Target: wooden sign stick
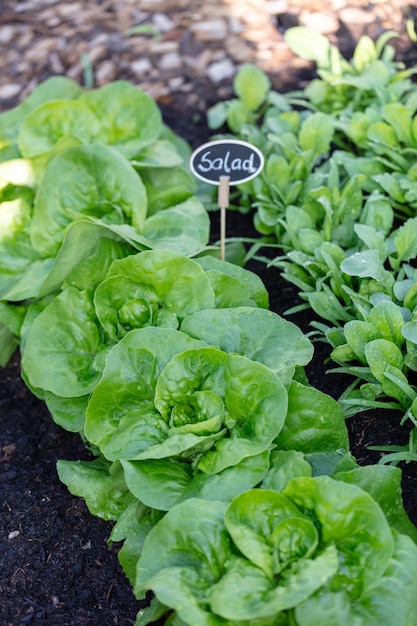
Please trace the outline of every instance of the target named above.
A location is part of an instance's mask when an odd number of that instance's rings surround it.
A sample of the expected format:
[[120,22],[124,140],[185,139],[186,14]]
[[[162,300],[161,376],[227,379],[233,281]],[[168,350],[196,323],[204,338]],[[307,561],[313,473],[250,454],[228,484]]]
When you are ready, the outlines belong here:
[[220,238],[221,260],[225,261],[225,249],[226,227],[226,210],[229,206],[229,195],[230,185],[229,187],[230,180],[230,176],[220,176],[219,180],[218,195],[218,205],[220,209]]

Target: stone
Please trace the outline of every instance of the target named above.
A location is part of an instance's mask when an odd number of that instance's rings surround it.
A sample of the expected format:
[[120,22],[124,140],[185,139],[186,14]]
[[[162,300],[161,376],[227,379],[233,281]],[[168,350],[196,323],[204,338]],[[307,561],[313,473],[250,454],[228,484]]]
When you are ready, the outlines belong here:
[[234,35],[240,34],[244,29],[244,26],[242,22],[238,17],[233,17],[233,16],[229,18],[229,32]]
[[75,80],[77,80],[81,78],[83,70],[82,66],[80,62],[77,62],[69,67],[66,72],[66,76]]
[[287,0],[270,0],[266,2],[266,6],[265,7],[267,12],[273,15],[276,15],[288,11],[289,7]]
[[61,22],[61,21],[60,17],[56,16],[55,16],[48,18],[45,22],[46,26],[47,26],[50,28],[56,28]]
[[13,98],[17,96],[21,90],[22,88],[21,84],[17,83],[7,83],[5,84],[0,86],[0,100],[8,100]]
[[191,25],[191,30],[199,41],[224,41],[224,40],[228,33],[226,20],[222,19],[213,19],[200,22]]
[[162,13],[155,13],[152,17],[152,23],[156,30],[162,33],[168,32],[175,27],[175,22],[171,20],[168,16]]
[[59,13],[63,16],[67,17],[72,16],[78,16],[82,17],[83,13],[82,6],[80,3],[76,2],[73,2],[69,3],[61,4],[59,8]]
[[88,57],[91,63],[94,64],[98,61],[99,61],[105,58],[107,53],[106,47],[102,44],[101,45],[93,47],[87,52]]
[[225,48],[231,58],[240,63],[247,63],[255,61],[255,50],[240,38],[236,36],[230,36],[225,42]]
[[189,4],[189,0],[141,0],[141,8],[143,11],[156,12],[154,11],[162,12],[166,12],[172,10],[179,10],[182,6],[186,8]]
[[251,29],[246,29],[244,32],[244,37],[249,41],[253,42],[256,46],[264,42],[267,38],[266,33],[268,32],[266,28],[255,28]]
[[55,74],[63,74],[65,70],[65,68],[58,54],[54,51],[50,53],[49,57],[49,61],[52,69]]
[[144,58],[131,62],[130,67],[135,74],[135,75],[140,76],[147,73],[148,72],[152,69],[152,64],[148,58]]
[[178,76],[173,78],[168,81],[168,85],[171,92],[173,92],[178,91],[183,84],[184,84],[184,80],[182,76]]
[[177,53],[179,45],[177,41],[168,40],[162,41],[157,40],[153,41],[147,39],[147,47],[149,52],[154,55],[159,55],[173,53]]
[[339,26],[339,22],[337,18],[330,14],[323,12],[311,12],[313,13],[302,12],[300,18],[300,23],[318,32],[326,35],[337,31]]
[[182,60],[180,56],[176,53],[169,53],[162,56],[159,61],[158,66],[163,71],[176,69],[180,68],[182,64]]
[[205,49],[199,54],[195,56],[191,56],[187,55],[184,59],[184,63],[187,67],[192,68],[196,72],[205,74],[206,69],[213,59],[213,54],[211,50]]
[[27,29],[19,35],[16,42],[19,49],[23,49],[28,47],[32,44],[33,38],[34,40],[33,33],[29,30],[31,29]]
[[235,72],[235,67],[233,63],[230,59],[226,58],[226,59],[216,62],[210,65],[207,69],[207,74],[212,82],[216,83],[226,79],[229,79],[234,76]]
[[7,24],[0,27],[0,44],[6,44],[12,41],[13,38],[15,34],[15,30],[12,25],[7,25]]
[[105,60],[100,64],[98,68],[95,72],[95,78],[97,86],[101,86],[116,79],[116,70],[115,66],[113,62],[109,60]]
[[339,12],[340,20],[347,24],[352,24],[356,26],[361,25],[372,23],[374,20],[374,16],[372,12],[368,12],[359,8],[353,7],[347,7],[340,10],[340,14]]

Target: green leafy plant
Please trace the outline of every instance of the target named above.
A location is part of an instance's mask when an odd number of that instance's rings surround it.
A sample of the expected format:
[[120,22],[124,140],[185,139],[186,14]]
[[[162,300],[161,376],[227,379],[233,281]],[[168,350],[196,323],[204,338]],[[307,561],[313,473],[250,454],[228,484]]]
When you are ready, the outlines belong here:
[[[190,150],[184,141],[164,125],[159,109],[151,97],[129,83],[121,81],[87,91],[70,79],[54,77],[38,86],[22,104],[0,115],[0,224],[0,273],[1,279],[0,298],[4,304],[17,303],[22,307],[55,293],[60,289],[62,280],[101,243],[98,239],[103,236],[113,250],[108,257],[112,260],[140,250],[159,248],[173,250],[188,255],[196,254],[206,247],[209,236],[209,218],[203,205],[195,196],[196,186],[186,165]],[[20,339],[15,316],[9,307],[2,323],[1,361],[5,365]],[[82,236],[94,237],[83,249],[79,244]]]
[[[415,623],[413,610],[415,563],[416,546],[408,536],[392,531],[382,510],[370,495],[355,485],[325,477],[298,477],[291,480],[281,492],[265,489],[250,490],[235,497],[230,504],[193,499],[177,505],[148,533],[138,564],[135,588],[138,598],[150,587],[154,592],[160,615],[172,608],[177,618],[170,622],[196,625],[219,624],[318,624],[331,619],[340,623],[391,624],[394,619],[405,625]],[[142,625],[152,622],[145,612],[135,623]]]
[[[331,358],[340,366],[329,371],[354,375],[356,380],[340,399],[347,417],[372,407],[397,409],[414,423],[415,365],[413,334],[415,270],[411,264],[415,256],[414,179],[416,90],[411,78],[415,70],[405,68],[394,61],[394,48],[387,43],[395,33],[386,33],[375,43],[367,37],[361,38],[350,61],[344,59],[325,37],[301,26],[286,31],[286,41],[298,56],[315,62],[318,76],[302,91],[278,97],[265,85],[262,104],[255,109],[256,113],[237,125],[224,118],[237,137],[249,138],[266,152],[266,166],[261,176],[241,188],[242,202],[255,206],[254,223],[261,236],[254,248],[256,258],[280,269],[284,277],[299,288],[300,301],[289,312],[310,308],[325,322],[314,321],[311,336],[329,342],[332,348]],[[246,107],[242,92],[247,82],[236,77],[240,107]],[[386,313],[391,332],[375,321],[383,309]],[[270,242],[281,247],[279,256],[273,257],[274,248],[267,249]],[[263,243],[268,253],[264,256],[258,252]],[[209,116],[209,120],[215,127],[216,119]]]
[[334,45],[323,35],[307,27],[300,26],[288,29],[285,34],[285,38],[292,51],[302,58],[315,62],[318,79],[313,79],[303,92],[298,92],[303,103],[307,103],[316,110],[343,116],[359,110],[364,111],[368,106],[376,101],[380,103],[396,102],[412,89],[411,77],[415,73],[415,68],[407,69],[404,64],[395,61],[395,48],[387,42],[391,39],[399,35],[391,30],[384,33],[374,42],[369,36],[361,36],[350,60],[345,59]]
[[[229,355],[190,338],[179,331],[144,330],[134,331],[121,341],[108,357],[102,378],[93,392],[86,411],[85,435],[89,441],[96,445],[109,460],[121,459],[128,485],[141,501],[154,508],[167,510],[178,497],[173,485],[183,473],[180,493],[192,477],[189,470],[194,468],[208,477],[267,450],[274,438],[282,427],[287,408],[287,395],[283,382],[266,367],[243,356]],[[123,360],[125,373],[131,368],[130,385],[117,388],[116,371]],[[157,476],[162,473],[168,476],[172,470],[173,475],[168,492]],[[128,363],[125,355],[134,353],[134,363]],[[254,382],[248,386],[246,381],[251,375]],[[114,396],[114,403],[108,403],[109,394]]]
[[[216,259],[200,260],[208,268],[204,270],[199,261],[169,250],[150,250],[117,258],[120,245],[112,239],[101,237],[98,251],[77,264],[61,283],[61,291],[51,301],[47,296],[41,304],[37,302],[28,306],[21,328],[22,373],[27,383],[38,396],[45,400],[55,420],[69,430],[82,430],[84,409],[89,395],[100,378],[106,355],[112,346],[133,329],[152,326],[178,329],[185,318],[198,311],[217,307],[236,306],[268,306],[268,295],[260,279],[249,271]],[[51,366],[56,373],[52,378],[49,373]],[[85,237],[86,232],[84,227],[79,234]],[[88,230],[96,232],[92,224]]]

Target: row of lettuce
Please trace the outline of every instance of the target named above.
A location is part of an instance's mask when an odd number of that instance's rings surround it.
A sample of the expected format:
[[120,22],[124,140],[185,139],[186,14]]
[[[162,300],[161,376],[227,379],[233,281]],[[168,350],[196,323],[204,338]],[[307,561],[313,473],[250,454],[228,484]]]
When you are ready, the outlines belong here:
[[[313,345],[297,326],[269,310],[269,296],[260,278],[239,265],[218,259],[218,251],[209,245],[210,221],[188,169],[189,146],[164,125],[157,104],[139,89],[121,81],[87,92],[68,79],[56,77],[38,86],[22,104],[0,115],[0,340],[2,365],[6,365],[16,348],[20,348],[22,377],[31,391],[45,403],[57,424],[81,436],[93,454],[93,461],[58,461],[58,474],[73,494],[83,497],[92,513],[113,522],[109,542],[124,542],[118,556],[137,598],[144,601],[135,626],[156,622],[179,626],[310,626],[329,623],[363,626],[416,624],[417,534],[403,507],[400,468],[389,465],[359,466],[350,453],[345,419],[339,402],[310,385],[304,369],[313,357]],[[376,199],[367,228],[380,229]],[[266,177],[277,160],[264,144],[268,158]],[[320,232],[319,212],[310,230]],[[281,215],[275,227],[286,229]],[[333,173],[335,199],[339,184]],[[271,93],[275,105],[282,98]]]

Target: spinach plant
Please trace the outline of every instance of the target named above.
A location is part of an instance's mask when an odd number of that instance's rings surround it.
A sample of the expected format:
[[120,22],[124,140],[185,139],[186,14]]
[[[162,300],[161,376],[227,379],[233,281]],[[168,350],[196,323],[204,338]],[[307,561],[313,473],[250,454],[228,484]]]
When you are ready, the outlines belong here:
[[356,111],[364,112],[373,103],[385,104],[399,101],[413,91],[412,77],[415,72],[415,68],[406,68],[403,63],[395,61],[395,48],[387,42],[399,35],[392,31],[385,32],[375,42],[368,36],[362,36],[358,41],[350,60],[344,58],[336,47],[324,35],[302,26],[288,29],[285,34],[285,40],[294,53],[300,57],[315,63],[318,78],[311,81],[303,91],[295,94],[302,104],[344,120]]

